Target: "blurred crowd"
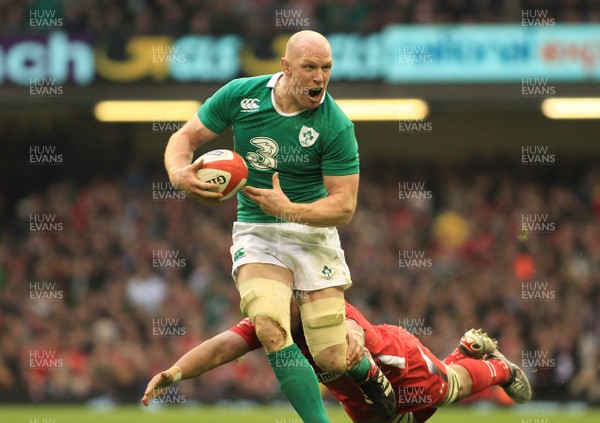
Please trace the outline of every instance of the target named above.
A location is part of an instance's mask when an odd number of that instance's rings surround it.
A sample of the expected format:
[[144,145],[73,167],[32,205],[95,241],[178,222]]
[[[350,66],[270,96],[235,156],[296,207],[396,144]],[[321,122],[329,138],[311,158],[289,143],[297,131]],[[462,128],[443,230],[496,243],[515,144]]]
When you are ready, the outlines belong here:
[[[454,169],[437,166],[398,170],[398,165],[363,165],[358,209],[351,224],[339,230],[354,282],[346,297],[374,323],[403,324],[441,358],[453,350],[464,330],[479,326],[498,339],[502,350],[510,359],[523,366],[532,380],[537,399],[578,399],[600,404],[600,271],[600,169],[589,167],[568,178],[549,177],[554,171],[518,177],[516,166],[503,168],[483,165]],[[0,235],[0,401],[68,402],[100,399],[121,402],[137,401],[151,376],[170,365],[187,350],[239,321],[239,297],[230,275],[230,228],[235,216],[235,200],[210,208],[181,197],[162,177],[132,169],[119,177],[94,179],[80,187],[67,180],[52,184],[43,192],[23,196],[16,204]],[[205,402],[239,398],[265,402],[282,396],[262,350],[242,360],[178,385],[177,398]],[[524,216],[530,225],[523,231]]]
[[[35,10],[34,17],[45,16],[63,20],[58,24],[50,21],[46,27],[60,27],[72,33],[97,37],[118,34],[122,36],[164,34],[175,36],[186,34],[236,34],[256,37],[272,35],[287,28],[276,25],[276,17],[300,19],[311,29],[325,33],[344,32],[370,33],[379,31],[388,24],[473,23],[521,23],[523,11],[538,11],[534,16],[551,20],[557,23],[600,22],[600,4],[593,0],[372,0],[365,1],[357,0],[165,0],[28,0],[22,1],[0,0],[0,29],[5,34],[47,30],[43,25],[31,25],[31,13]],[[48,15],[36,14],[40,11],[49,11]]]
[[[404,324],[441,358],[453,350],[465,329],[482,327],[499,340],[503,353],[524,368],[532,380],[537,399],[578,399],[600,404],[600,168],[589,168],[562,180],[548,178],[546,172],[519,179],[514,168],[430,169],[399,170],[395,165],[364,166],[358,210],[351,224],[339,230],[354,282],[346,297],[374,323]],[[234,325],[240,318],[238,294],[230,276],[230,228],[235,216],[235,200],[216,207],[201,206],[176,194],[163,178],[137,169],[110,179],[101,177],[81,186],[66,179],[41,192],[24,195],[7,215],[0,234],[0,402],[31,401],[69,402],[97,399],[124,402],[138,401],[149,378],[196,344]],[[0,0],[0,35],[14,35],[62,28],[72,33],[98,38],[144,35],[225,34],[268,38],[285,29],[276,26],[276,17],[308,19],[309,28],[324,32],[375,32],[394,23],[521,23],[523,11],[536,10],[559,23],[600,22],[600,3],[592,0],[298,0],[294,1],[260,0]],[[244,359],[177,386],[181,396],[204,402],[241,398],[265,402],[282,396],[262,351],[254,353]],[[36,19],[56,19],[45,25],[31,25],[32,10]]]

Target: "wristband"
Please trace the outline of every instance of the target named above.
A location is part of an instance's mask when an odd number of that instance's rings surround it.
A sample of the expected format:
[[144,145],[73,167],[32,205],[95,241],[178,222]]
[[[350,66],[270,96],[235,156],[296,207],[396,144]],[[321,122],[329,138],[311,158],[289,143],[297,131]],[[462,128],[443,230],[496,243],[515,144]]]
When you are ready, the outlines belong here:
[[174,379],[173,383],[175,383],[179,382],[182,378],[182,370],[177,366],[175,365],[170,368],[166,371],[169,373],[174,377]]

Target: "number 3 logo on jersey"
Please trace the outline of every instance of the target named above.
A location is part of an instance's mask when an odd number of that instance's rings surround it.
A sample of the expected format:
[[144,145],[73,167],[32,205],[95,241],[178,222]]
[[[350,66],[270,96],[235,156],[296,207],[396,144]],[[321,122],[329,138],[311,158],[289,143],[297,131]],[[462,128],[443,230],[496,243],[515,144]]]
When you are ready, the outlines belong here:
[[254,167],[258,169],[275,169],[277,165],[277,160],[276,155],[279,150],[279,146],[273,139],[266,137],[255,137],[249,141],[253,145],[258,149],[254,152],[247,152],[246,157],[247,161]]

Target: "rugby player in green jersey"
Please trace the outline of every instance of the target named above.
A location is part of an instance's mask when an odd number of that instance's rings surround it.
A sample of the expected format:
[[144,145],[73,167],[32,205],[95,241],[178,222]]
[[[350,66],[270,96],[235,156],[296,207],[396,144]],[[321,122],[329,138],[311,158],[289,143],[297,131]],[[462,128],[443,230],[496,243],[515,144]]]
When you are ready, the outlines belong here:
[[[328,422],[315,374],[292,339],[290,328],[290,299],[294,296],[299,302],[305,336],[311,353],[320,369],[335,374],[347,374],[359,387],[375,412],[383,418],[393,417],[395,408],[395,395],[389,382],[368,354],[352,369],[347,369],[344,290],[352,284],[336,226],[348,224],[356,208],[359,177],[359,159],[353,125],[326,91],[333,62],[329,43],[321,34],[311,31],[300,31],[290,37],[281,63],[282,73],[233,80],[217,91],[182,128],[171,137],[165,151],[165,164],[171,183],[202,203],[217,202],[221,194],[214,192],[216,185],[202,182],[194,175],[203,162],[192,164],[194,152],[203,144],[215,138],[231,124],[234,136],[234,150],[245,159],[249,169],[248,185],[238,195],[238,215],[233,227],[232,274],[240,294],[242,312],[254,322],[257,336],[263,345],[282,390],[305,422]],[[181,370],[175,366],[169,370],[178,381],[181,376]]]

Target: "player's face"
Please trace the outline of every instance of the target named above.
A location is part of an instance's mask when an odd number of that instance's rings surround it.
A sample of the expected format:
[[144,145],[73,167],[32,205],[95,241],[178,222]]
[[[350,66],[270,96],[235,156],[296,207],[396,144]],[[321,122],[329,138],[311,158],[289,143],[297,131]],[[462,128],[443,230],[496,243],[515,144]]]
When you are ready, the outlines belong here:
[[295,100],[301,108],[315,109],[319,106],[323,98],[327,86],[329,82],[332,63],[332,58],[330,52],[323,49],[319,50],[315,49],[306,51],[295,60],[290,63],[290,81],[292,88],[289,92],[293,95]]

